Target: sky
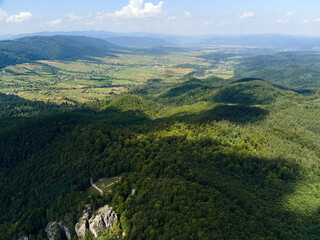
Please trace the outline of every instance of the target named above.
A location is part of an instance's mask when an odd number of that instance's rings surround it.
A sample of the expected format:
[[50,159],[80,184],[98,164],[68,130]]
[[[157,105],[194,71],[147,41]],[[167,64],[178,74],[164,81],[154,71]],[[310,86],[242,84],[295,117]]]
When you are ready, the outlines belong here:
[[138,32],[161,33],[180,35],[243,34],[252,34],[275,33],[301,35],[320,35],[320,0],[190,0],[62,0],[0,0],[0,35],[29,33],[45,31],[67,31],[102,30],[116,32]]

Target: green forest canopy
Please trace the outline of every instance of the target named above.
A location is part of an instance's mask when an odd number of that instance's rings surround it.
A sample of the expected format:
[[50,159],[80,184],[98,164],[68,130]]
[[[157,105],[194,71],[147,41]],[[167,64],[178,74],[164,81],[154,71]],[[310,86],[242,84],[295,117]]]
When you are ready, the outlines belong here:
[[[147,101],[143,96],[127,95],[110,100],[80,107],[72,112],[63,105],[57,114],[57,107],[47,106],[48,116],[35,116],[26,118],[25,113],[14,104],[2,109],[4,127],[0,132],[1,155],[0,186],[1,196],[0,239],[12,239],[26,235],[33,239],[44,239],[46,234],[44,230],[48,222],[62,220],[72,227],[78,219],[85,204],[89,203],[94,209],[109,203],[120,216],[121,229],[127,234],[122,238],[129,239],[316,239],[320,236],[319,223],[320,189],[319,168],[320,103],[317,94],[305,96],[293,91],[281,88],[261,80],[240,81],[223,85],[219,79],[203,80],[189,79],[185,83],[179,84]],[[90,184],[89,178],[113,177],[121,174],[121,182],[112,186],[112,193],[88,197],[84,191]],[[15,124],[6,122],[8,118],[16,117]],[[130,195],[133,188],[137,189],[137,198]],[[29,108],[37,113],[38,102]],[[1,99],[10,103],[10,95]],[[12,116],[6,112],[16,112]]]

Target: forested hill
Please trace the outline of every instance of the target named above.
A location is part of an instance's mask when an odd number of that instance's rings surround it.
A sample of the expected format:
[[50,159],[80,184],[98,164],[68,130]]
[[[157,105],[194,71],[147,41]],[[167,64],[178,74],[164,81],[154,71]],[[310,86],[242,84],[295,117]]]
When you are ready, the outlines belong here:
[[274,83],[285,84],[289,86],[304,88],[320,88],[320,55],[316,52],[284,52],[271,55],[263,55],[241,59],[239,64],[235,65],[235,78],[249,78],[247,77],[261,78]]
[[0,68],[10,65],[37,60],[73,60],[94,57],[114,56],[113,54],[120,51],[121,47],[112,44],[105,41],[106,40],[77,36],[64,36],[51,36],[50,37],[40,36],[27,37],[14,40],[0,41]]
[[77,106],[65,103],[59,105],[52,103],[45,103],[41,101],[35,101],[27,100],[15,95],[9,95],[0,93],[0,120],[4,118],[28,117],[33,117],[41,115],[45,115],[62,112],[67,111],[72,111]]
[[[82,110],[35,118],[0,129],[0,239],[17,239],[27,235],[31,240],[48,238],[45,229],[49,222],[60,221],[69,228],[73,239],[77,239],[74,227],[87,203],[94,210],[108,203],[118,215],[120,220],[113,232],[102,235],[100,239],[272,239],[319,239],[320,233],[320,185],[319,168],[320,154],[320,109],[319,94],[306,96],[257,79],[244,79],[227,84],[218,78],[198,79],[193,78],[164,90],[147,100],[143,96],[129,95],[88,105]],[[102,195],[91,193],[86,190],[90,185],[90,179],[109,178],[121,175],[121,181],[113,185],[111,190]],[[136,190],[136,197],[131,194],[132,188]],[[89,231],[86,239],[93,239]]]

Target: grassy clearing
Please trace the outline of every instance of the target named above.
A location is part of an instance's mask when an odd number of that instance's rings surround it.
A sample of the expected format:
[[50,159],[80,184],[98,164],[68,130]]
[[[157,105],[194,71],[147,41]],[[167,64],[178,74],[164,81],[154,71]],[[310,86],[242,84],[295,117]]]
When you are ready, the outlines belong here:
[[[111,178],[104,178],[100,179],[96,182],[94,184],[100,189],[104,192],[110,191],[112,185],[121,180],[121,178],[119,177],[115,177]],[[87,195],[98,195],[100,194],[98,190],[91,186],[87,189],[85,191]]]

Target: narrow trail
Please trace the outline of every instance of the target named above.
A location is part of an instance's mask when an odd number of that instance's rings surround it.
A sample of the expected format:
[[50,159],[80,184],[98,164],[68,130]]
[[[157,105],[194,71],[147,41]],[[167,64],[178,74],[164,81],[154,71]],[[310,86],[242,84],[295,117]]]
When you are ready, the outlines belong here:
[[106,188],[107,188],[120,181],[120,179],[107,185]]
[[[94,182],[93,184],[93,180],[91,177],[90,180],[91,186],[95,188],[101,195],[103,194],[103,190],[98,187]],[[111,183],[106,186],[103,184],[102,186],[104,190],[105,188],[105,190],[114,184],[120,181],[121,179],[120,177],[116,177],[113,179],[117,179],[117,180]]]
[[98,191],[99,191],[102,196],[103,192],[95,183],[94,185],[92,178],[90,178],[90,182],[92,187],[93,187]]

